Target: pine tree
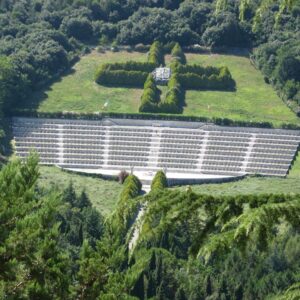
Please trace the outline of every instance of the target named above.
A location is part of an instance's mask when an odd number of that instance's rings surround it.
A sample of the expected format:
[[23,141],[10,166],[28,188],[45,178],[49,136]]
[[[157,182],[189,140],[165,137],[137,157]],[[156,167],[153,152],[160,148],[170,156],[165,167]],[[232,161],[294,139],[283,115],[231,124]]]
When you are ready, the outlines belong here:
[[91,207],[92,205],[85,191],[86,190],[82,190],[82,191],[79,197],[77,197],[76,202],[74,204],[75,207],[82,209],[86,207]]
[[72,207],[74,207],[76,203],[76,194],[72,181],[70,181],[68,187],[64,190],[63,195],[63,200],[68,203],[70,203]]

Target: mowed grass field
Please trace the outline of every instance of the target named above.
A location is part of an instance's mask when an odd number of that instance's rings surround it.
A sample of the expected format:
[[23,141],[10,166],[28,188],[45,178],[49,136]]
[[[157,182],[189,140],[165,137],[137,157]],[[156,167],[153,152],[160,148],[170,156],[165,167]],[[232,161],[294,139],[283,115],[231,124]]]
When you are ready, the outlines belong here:
[[[94,76],[98,66],[105,63],[120,62],[124,62],[129,60],[140,61],[146,61],[148,55],[135,52],[125,52],[127,51],[98,53],[97,51],[92,51],[91,53],[81,58],[73,67],[68,74],[66,74],[49,86],[42,90],[35,93],[32,98],[25,102],[22,106],[26,108],[32,108],[42,112],[57,112],[61,111],[84,112],[101,112],[105,111],[116,112],[126,112],[130,113],[137,112],[140,102],[140,98],[142,93],[142,89],[109,87],[99,85],[94,82]],[[103,108],[105,103],[108,103],[107,109]]]
[[[272,87],[264,82],[263,75],[251,65],[249,58],[245,56],[211,54],[186,54],[188,63],[219,66],[224,65],[228,66],[236,83],[237,87],[236,92],[200,91],[186,91],[186,105],[183,115],[229,118],[236,120],[269,121],[277,125],[283,122],[295,123],[300,125],[299,119],[282,101],[276,94]],[[106,111],[124,113],[138,113],[142,89],[110,87],[101,86],[94,82],[94,75],[97,68],[103,63],[124,62],[129,60],[146,61],[148,55],[144,53],[121,51],[100,53],[94,51],[82,57],[73,67],[70,71],[48,87],[35,93],[33,97],[23,104],[23,108],[32,108],[44,112],[70,111],[79,112],[101,112]],[[170,56],[166,56],[167,65],[170,60]],[[107,109],[103,108],[105,103],[108,103]]]
[[[264,194],[268,193],[279,194],[300,194],[300,159],[299,154],[291,170],[286,178],[266,177],[247,177],[244,179],[237,181],[219,184],[207,184],[195,185],[191,186],[192,190],[196,193],[215,195],[234,195],[257,194]],[[178,188],[181,190],[185,190],[186,189],[185,185]]]
[[188,63],[217,66],[227,66],[236,82],[236,92],[202,91],[186,91],[186,106],[184,110],[184,115],[196,115],[210,117],[230,118],[235,120],[256,121],[264,121],[271,122],[276,125],[286,122],[300,124],[299,118],[289,109],[277,95],[272,86],[265,83],[263,76],[260,71],[255,69],[247,56],[226,55],[214,54],[210,55],[186,54]]
[[40,166],[40,176],[38,180],[38,186],[43,189],[48,189],[52,187],[56,187],[60,190],[62,190],[68,186],[71,181],[75,189],[78,194],[84,189],[95,207],[99,212],[105,216],[109,214],[115,209],[120,193],[122,189],[122,185],[115,181],[105,180],[98,178],[63,171],[56,167]]

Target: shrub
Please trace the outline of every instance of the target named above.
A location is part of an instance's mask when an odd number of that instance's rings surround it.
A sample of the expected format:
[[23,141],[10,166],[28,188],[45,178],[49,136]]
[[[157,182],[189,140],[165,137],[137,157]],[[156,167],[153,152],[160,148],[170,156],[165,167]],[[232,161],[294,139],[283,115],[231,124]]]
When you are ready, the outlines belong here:
[[177,73],[173,73],[168,83],[168,90],[166,94],[166,98],[160,104],[160,112],[167,113],[180,113],[182,112],[182,108],[184,93],[181,86],[179,79],[179,77]]
[[120,196],[120,201],[125,201],[129,199],[137,197],[140,193],[141,191],[142,185],[138,178],[134,175],[129,175],[125,180],[123,185],[124,185],[123,189]]
[[168,187],[168,182],[166,177],[163,171],[158,171],[152,181],[151,186],[151,190],[160,190],[165,188]]
[[[190,68],[185,69],[190,71],[188,72],[181,72],[182,68],[181,65],[175,69],[179,71],[178,77],[181,84],[185,89],[198,89],[229,90],[233,90],[235,87],[235,82],[232,78],[230,73],[227,67],[216,68],[210,67],[207,68],[199,66],[193,66]],[[215,71],[218,70],[218,72]]]
[[156,41],[151,45],[148,56],[148,62],[153,64],[158,67],[158,66],[163,65],[164,65],[164,54],[162,44],[161,46],[160,42]]
[[155,64],[147,62],[141,62],[129,61],[124,63],[104,64],[96,71],[95,77],[95,81],[100,84],[107,85],[118,85],[129,86],[142,87],[149,73],[153,71],[155,67]]
[[158,104],[160,101],[160,92],[155,83],[155,81],[152,75],[153,74],[149,74],[146,81],[144,85],[144,89],[143,93],[141,97],[141,104],[139,108],[139,112],[151,112],[153,113],[158,111]]
[[127,86],[142,87],[148,75],[148,73],[139,71],[133,71],[117,70],[109,71],[102,68],[97,71],[97,72],[95,76],[95,80],[98,84],[109,85],[116,85]]
[[177,61],[182,64],[186,64],[186,58],[184,52],[183,53],[182,49],[178,43],[176,43],[171,52],[172,58],[172,59]]

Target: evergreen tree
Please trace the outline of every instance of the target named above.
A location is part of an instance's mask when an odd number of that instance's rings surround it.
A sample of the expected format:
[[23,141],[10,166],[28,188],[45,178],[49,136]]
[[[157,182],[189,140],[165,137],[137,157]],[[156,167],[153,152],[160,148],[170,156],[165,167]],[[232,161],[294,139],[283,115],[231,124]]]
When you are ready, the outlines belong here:
[[83,190],[80,195],[80,196],[76,198],[76,200],[74,204],[74,206],[79,208],[82,209],[86,207],[91,207],[92,205],[87,195],[85,190]]
[[64,190],[63,195],[63,200],[68,203],[70,203],[71,207],[75,206],[76,204],[76,195],[74,187],[72,181],[70,181],[68,187]]

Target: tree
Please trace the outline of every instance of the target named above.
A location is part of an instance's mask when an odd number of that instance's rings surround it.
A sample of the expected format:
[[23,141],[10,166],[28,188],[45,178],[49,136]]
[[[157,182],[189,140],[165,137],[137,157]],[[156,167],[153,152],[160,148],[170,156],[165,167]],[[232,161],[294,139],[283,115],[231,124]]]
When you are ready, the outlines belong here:
[[62,196],[63,200],[71,205],[71,207],[75,206],[76,200],[76,195],[74,187],[72,181],[70,181],[68,186],[64,191]]
[[163,189],[168,186],[167,178],[166,177],[163,171],[158,171],[152,181],[151,186],[151,190],[154,190]]
[[75,18],[65,17],[62,22],[61,27],[61,28],[69,37],[73,37],[77,39],[82,41],[86,41],[92,38],[93,33],[93,29],[91,24],[89,20],[88,19],[83,17]]
[[54,299],[53,298],[67,299],[70,291],[70,262],[68,254],[59,244],[59,225],[56,219],[56,211],[61,204],[60,199],[57,194],[52,193],[42,198],[36,192],[35,186],[38,176],[38,160],[37,156],[30,156],[24,164],[17,160],[10,163],[0,171],[0,197],[1,201],[0,212],[0,236],[1,252],[0,256],[1,292],[5,299],[6,298]]
[[80,208],[78,209],[82,209],[86,207],[91,207],[92,205],[87,195],[85,190],[82,190],[82,191],[79,197],[77,197],[76,202],[75,201],[74,206]]

